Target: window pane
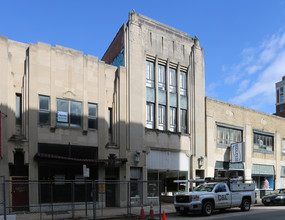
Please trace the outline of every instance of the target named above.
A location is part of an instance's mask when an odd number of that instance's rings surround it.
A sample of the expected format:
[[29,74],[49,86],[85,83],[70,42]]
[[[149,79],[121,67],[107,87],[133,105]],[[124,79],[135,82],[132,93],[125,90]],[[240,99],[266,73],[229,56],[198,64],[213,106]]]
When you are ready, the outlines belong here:
[[88,116],[98,117],[97,116],[97,105],[95,104],[88,103]]
[[158,66],[158,88],[161,90],[165,90],[165,66],[159,65]]
[[159,105],[158,119],[159,121],[159,129],[161,130],[165,130],[166,128],[166,112],[165,114],[166,107],[163,105]]
[[150,87],[154,87],[154,63],[147,61],[146,64],[146,86]]
[[16,94],[16,123],[17,125],[21,125],[21,120],[22,122],[21,115],[21,104],[22,100],[21,98],[21,94]]
[[187,131],[187,112],[186,110],[182,110],[181,108],[180,113],[180,118],[181,128],[181,132],[182,132],[186,133]]
[[146,127],[149,128],[153,129],[154,127],[154,104],[152,103],[147,103],[146,106]]
[[97,129],[97,118],[88,118],[88,128],[95,129]]
[[68,116],[69,110],[69,101],[60,99],[57,99],[57,120],[58,122],[67,123],[69,122],[69,114]]
[[70,125],[81,126],[82,109],[82,104],[79,102],[75,102],[71,101],[70,104]]
[[39,111],[39,123],[42,124],[49,124],[50,122],[50,112],[46,111],[45,113],[45,111],[41,111],[40,113]]
[[186,95],[186,73],[184,72],[180,72],[180,94],[182,95]]
[[175,93],[176,91],[176,70],[171,68],[169,68],[169,89],[170,91]]
[[170,107],[170,130],[175,132],[176,130],[176,108]]
[[49,110],[49,97],[45,96],[39,96],[39,109],[44,110]]

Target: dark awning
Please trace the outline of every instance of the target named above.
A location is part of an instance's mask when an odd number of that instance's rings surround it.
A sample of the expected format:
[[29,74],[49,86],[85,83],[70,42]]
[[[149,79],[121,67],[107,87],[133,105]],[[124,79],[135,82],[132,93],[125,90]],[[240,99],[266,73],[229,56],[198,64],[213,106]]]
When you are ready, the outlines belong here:
[[40,158],[53,159],[64,160],[80,162],[87,163],[108,163],[123,162],[127,162],[127,158],[121,158],[103,159],[92,159],[76,158],[68,157],[52,154],[43,153],[37,152],[35,156],[35,157]]

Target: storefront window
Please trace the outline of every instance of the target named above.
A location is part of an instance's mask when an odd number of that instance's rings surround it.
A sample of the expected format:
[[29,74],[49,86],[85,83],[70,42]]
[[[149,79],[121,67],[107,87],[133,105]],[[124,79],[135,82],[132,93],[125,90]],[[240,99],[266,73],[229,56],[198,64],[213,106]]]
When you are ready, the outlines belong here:
[[[187,191],[188,187],[188,183],[175,183],[174,180],[184,180],[188,179],[188,172],[186,171],[158,171],[150,170],[152,171],[148,171],[148,180],[160,180],[161,182],[161,191],[162,195],[167,196],[172,196],[176,193],[180,191]],[[158,183],[153,182],[149,182],[148,194],[149,196],[154,195],[157,191],[158,193]]]

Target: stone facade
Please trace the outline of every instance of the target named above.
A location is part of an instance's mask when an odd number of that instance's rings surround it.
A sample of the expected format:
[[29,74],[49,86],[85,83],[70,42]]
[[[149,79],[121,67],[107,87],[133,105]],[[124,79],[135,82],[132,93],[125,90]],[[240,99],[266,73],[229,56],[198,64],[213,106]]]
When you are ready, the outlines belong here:
[[[245,142],[245,158],[244,167],[235,165],[225,168],[234,172],[239,170],[240,176],[244,175],[244,179],[248,180],[255,179],[258,189],[264,189],[264,180],[267,179],[270,183],[269,189],[284,187],[285,151],[284,146],[285,130],[285,119],[280,117],[253,110],[211,98],[206,97],[206,126],[207,130],[206,151],[206,168],[207,166],[206,176],[216,176],[221,168],[218,165],[219,162],[230,162],[230,153],[228,147],[230,143],[239,142]],[[236,141],[231,136],[231,132],[241,133],[241,141]],[[223,131],[226,130],[225,135],[227,136],[223,136]],[[222,141],[227,139],[227,143]]]
[[[0,35],[0,110],[2,114],[2,130],[0,171],[8,180],[20,176],[28,180],[73,180],[83,177],[83,164],[90,168],[90,176],[86,179],[105,180],[146,180],[155,172],[166,187],[169,181],[178,178],[181,172],[184,179],[204,175],[205,165],[198,165],[198,158],[205,156],[205,130],[204,99],[205,92],[204,79],[204,64],[203,51],[197,38],[134,12],[129,13],[129,21],[122,26],[101,61],[96,57],[82,54],[83,52],[60,46],[52,46],[46,43],[24,44]],[[151,98],[155,107],[153,113],[155,125],[152,129],[146,128],[146,107]],[[152,62],[154,66],[154,88],[146,87],[146,62]],[[163,65],[165,69],[165,88],[162,94],[158,87],[157,64]],[[166,128],[159,130],[158,108],[163,99],[165,107]],[[38,189],[34,187],[29,189],[29,204],[38,203]],[[176,73],[172,81],[176,81],[176,92],[170,92],[170,69]],[[178,187],[171,189],[173,181],[168,188],[163,192],[167,195],[179,191]],[[119,205],[127,204],[123,193],[126,188],[121,188],[121,193]],[[163,166],[157,167],[155,156],[165,161]],[[111,166],[105,161],[109,159],[116,159],[116,166]],[[147,196],[146,188],[137,193]],[[174,173],[170,179],[165,178],[168,173]],[[81,159],[91,159],[91,162],[80,162]],[[183,96],[180,91],[183,87],[184,91]],[[171,130],[174,122],[175,129]],[[184,159],[179,162],[176,158]],[[183,119],[179,116],[183,113]]]

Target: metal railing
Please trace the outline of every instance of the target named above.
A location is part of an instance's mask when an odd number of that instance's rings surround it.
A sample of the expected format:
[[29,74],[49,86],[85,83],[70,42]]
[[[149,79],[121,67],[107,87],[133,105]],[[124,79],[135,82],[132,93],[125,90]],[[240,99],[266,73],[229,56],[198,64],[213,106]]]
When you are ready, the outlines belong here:
[[22,220],[44,220],[67,219],[74,219],[78,218],[87,219],[91,219],[110,218],[118,216],[125,216],[131,219],[141,215],[141,205],[143,205],[145,214],[147,216],[152,206],[156,216],[161,217],[161,182],[159,181],[67,181],[26,181],[21,179],[9,181],[0,175],[0,218],[7,220],[13,219]]

